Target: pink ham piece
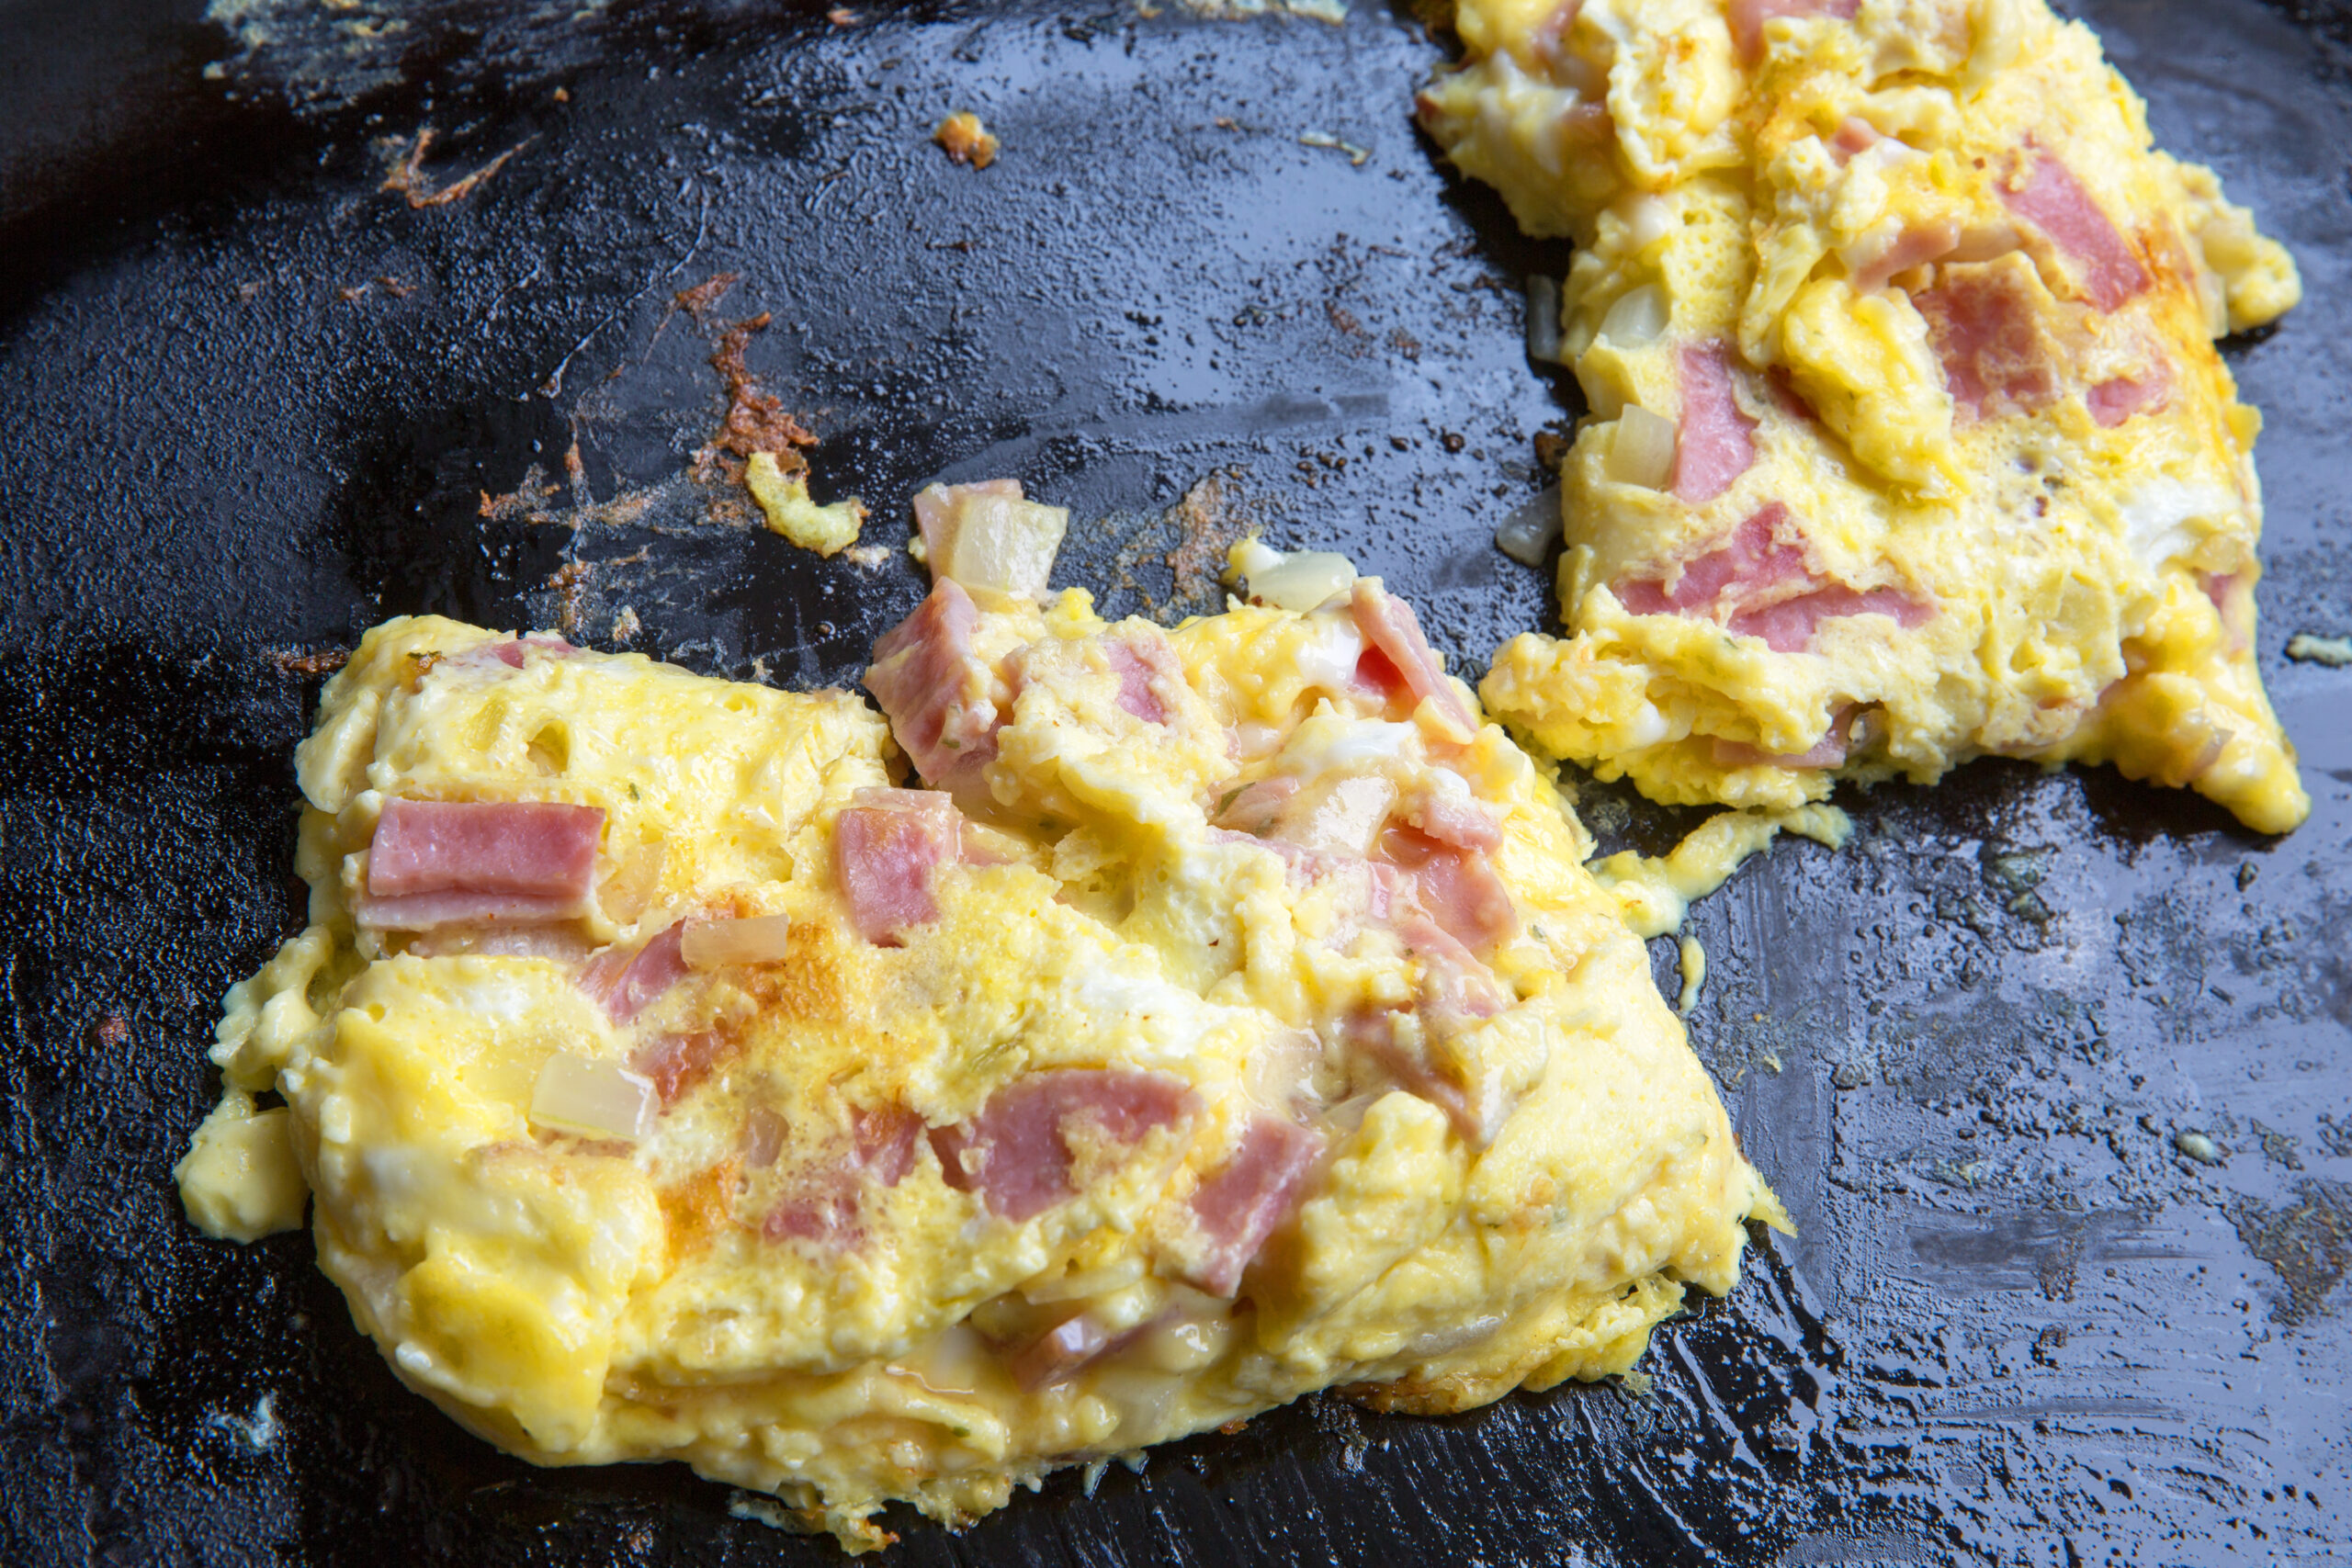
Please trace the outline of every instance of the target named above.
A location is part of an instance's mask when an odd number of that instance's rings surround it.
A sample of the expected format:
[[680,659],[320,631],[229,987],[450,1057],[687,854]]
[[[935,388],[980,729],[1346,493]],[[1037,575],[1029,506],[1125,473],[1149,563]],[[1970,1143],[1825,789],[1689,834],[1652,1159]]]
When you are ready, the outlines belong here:
[[992,674],[977,656],[972,640],[980,620],[978,608],[962,585],[942,579],[913,615],[878,640],[864,682],[890,722],[894,736],[926,782],[953,791],[982,787],[981,771],[994,756],[1001,718],[991,696]]
[[2116,428],[2141,413],[2162,408],[2168,401],[2171,384],[2169,364],[2160,359],[2139,377],[2111,378],[2090,387],[2086,393],[2086,401],[2096,422],[2103,428]]
[[1831,139],[1832,149],[1842,162],[1867,151],[1883,138],[1874,126],[1858,117],[1849,115],[1842,120]]
[[1408,603],[1388,594],[1377,578],[1358,578],[1351,592],[1350,608],[1354,623],[1372,650],[1376,650],[1395,671],[1404,690],[1416,700],[1431,700],[1464,731],[1476,732],[1473,715],[1445,676],[1443,667],[1419,627],[1416,615]]
[[2100,310],[2111,312],[2149,287],[2151,279],[2132,246],[2064,164],[2039,149],[2028,149],[2025,177],[1999,183],[1999,196],[2011,213],[2036,226],[2071,264],[2086,297]]
[[1718,738],[1713,740],[1713,759],[1717,767],[1729,768],[1761,765],[1791,769],[1830,768],[1842,765],[1849,755],[1850,729],[1860,707],[1849,703],[1838,709],[1821,740],[1802,754],[1771,754],[1747,743]]
[[1724,602],[1809,583],[1813,580],[1802,545],[1781,538],[1781,525],[1788,516],[1786,506],[1774,502],[1742,522],[1723,545],[1683,562],[1670,587],[1663,580],[1633,580],[1616,586],[1615,593],[1626,609],[1635,615],[1708,614]]
[[1767,22],[1781,17],[1822,17],[1850,21],[1859,12],[1859,0],[1731,0],[1728,20],[1738,56],[1743,62],[1751,66],[1761,60],[1765,46],[1764,28]]
[[834,841],[836,879],[849,908],[853,925],[866,941],[884,946],[902,946],[902,931],[935,919],[939,912],[931,890],[935,867],[958,861],[961,854],[961,817],[950,797],[934,791],[862,790],[837,817]]
[[1943,268],[1934,287],[1915,292],[1911,300],[1926,322],[1956,406],[1979,420],[2014,409],[2029,412],[2046,407],[2061,394],[2061,377],[2038,322],[2038,306],[2024,278],[2009,271],[1969,268]]
[[1123,710],[1146,722],[1165,727],[1170,719],[1166,706],[1155,687],[1156,681],[1183,681],[1171,649],[1157,635],[1146,637],[1125,632],[1106,636],[1102,640],[1106,659],[1120,682],[1119,705]]
[[457,669],[478,669],[495,664],[513,670],[524,668],[527,652],[536,650],[548,657],[562,658],[578,651],[560,637],[550,634],[531,634],[523,637],[480,645],[443,659],[440,663]]
[[609,947],[591,959],[579,976],[580,987],[601,1004],[616,1022],[628,1023],[690,972],[682,953],[683,920],[670,926],[634,950]]
[[2250,572],[2202,576],[2201,581],[2206,595],[2214,605],[2233,649],[2242,649],[2251,643],[2256,605],[2253,592],[2254,580]]
[[1295,1211],[1309,1171],[1324,1147],[1323,1136],[1283,1117],[1262,1113],[1252,1115],[1232,1156],[1195,1190],[1189,1205],[1209,1249],[1187,1275],[1188,1281],[1212,1295],[1232,1297],[1243,1272],[1268,1238]]
[[1795,597],[1735,612],[1726,624],[1734,635],[1758,637],[1775,652],[1787,653],[1805,651],[1825,621],[1872,614],[1887,615],[1906,630],[1917,628],[1933,616],[1930,608],[1899,589],[1883,588],[1861,591],[1834,584]]
[[535,634],[521,638],[495,645],[489,652],[500,661],[516,670],[523,669],[528,650],[537,650],[549,657],[560,658],[568,656],[577,650],[562,637],[545,634]]
[[1999,270],[1945,268],[1932,289],[1918,289],[1911,300],[1924,319],[1954,403],[1979,420],[2015,407],[2030,413],[2058,400],[2058,371],[2037,320],[2037,308],[2023,277]]
[[912,1170],[924,1124],[920,1117],[907,1108],[894,1103],[879,1108],[854,1107],[851,1111],[852,1150],[858,1166],[886,1187],[894,1187]]
[[1739,409],[1735,397],[1728,349],[1721,344],[1687,344],[1680,350],[1680,384],[1683,404],[1671,487],[1676,497],[1691,505],[1703,505],[1727,490],[1754,463],[1753,420]]
[[457,923],[509,924],[565,919],[582,914],[592,887],[596,853],[606,813],[600,807],[554,803],[453,802],[394,799],[386,803],[370,841],[366,888],[355,912],[359,924],[375,928],[422,929]]
[[[894,1189],[912,1169],[923,1123],[910,1110],[895,1103],[879,1109],[854,1108],[850,1113],[850,1137],[846,1145],[837,1143],[788,1180],[784,1194],[761,1224],[762,1235],[770,1242],[791,1238],[838,1245],[853,1244],[862,1234],[862,1211],[865,1196],[876,1189]],[[779,1120],[773,1137],[779,1153],[788,1132]],[[764,1163],[773,1164],[778,1154],[771,1153]]]
[[1408,951],[1422,962],[1423,970],[1417,1007],[1428,1023],[1441,1032],[1456,1031],[1499,1014],[1514,1000],[1490,969],[1465,945],[1423,911],[1410,908],[1396,922],[1396,931]]
[[1470,950],[1490,947],[1510,939],[1518,931],[1518,916],[1509,892],[1486,853],[1452,844],[1409,827],[1394,827],[1381,835],[1379,860],[1410,875],[1419,908],[1452,937]]
[[949,1187],[978,1193],[991,1212],[1015,1223],[1025,1221],[1072,1196],[1073,1130],[1080,1131],[1080,1142],[1116,1149],[1132,1147],[1156,1128],[1176,1122],[1192,1111],[1196,1099],[1185,1082],[1168,1074],[1123,1068],[1064,1068],[1032,1073],[998,1090],[969,1122],[932,1130],[929,1137]]
[[1776,652],[1802,652],[1826,620],[1869,614],[1887,615],[1906,629],[1926,624],[1934,607],[1894,587],[1856,590],[1812,572],[1783,505],[1774,502],[1742,523],[1724,544],[1684,563],[1669,589],[1664,580],[1633,580],[1615,585],[1614,592],[1628,612],[1638,615],[1722,615],[1734,635],[1758,637]]
[[[1395,1012],[1367,1010],[1351,1015],[1342,1025],[1342,1036],[1350,1049],[1378,1067],[1407,1091],[1440,1108],[1467,1143],[1482,1146],[1492,1132],[1479,1118],[1468,1089],[1396,1038]],[[1489,971],[1424,919],[1412,945],[1426,964],[1422,995],[1417,1008],[1427,1028],[1441,1034],[1457,1033],[1502,1010],[1508,1004]]]

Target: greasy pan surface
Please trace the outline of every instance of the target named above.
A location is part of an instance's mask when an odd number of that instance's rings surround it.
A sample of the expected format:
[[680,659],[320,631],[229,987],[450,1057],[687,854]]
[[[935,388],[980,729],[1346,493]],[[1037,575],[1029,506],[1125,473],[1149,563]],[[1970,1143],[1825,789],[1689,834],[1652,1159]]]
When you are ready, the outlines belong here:
[[[291,754],[320,680],[286,656],[341,647],[383,615],[429,609],[511,627],[570,617],[599,647],[627,607],[639,647],[701,670],[798,686],[843,682],[920,591],[912,566],[825,562],[729,521],[729,494],[688,474],[728,402],[713,344],[728,322],[770,311],[742,363],[817,433],[815,491],[873,502],[868,541],[896,545],[920,480],[1012,473],[1076,514],[1060,572],[1126,611],[1200,604],[1199,561],[1236,525],[1343,549],[1419,603],[1434,638],[1466,666],[1549,609],[1544,578],[1492,550],[1493,525],[1535,491],[1532,438],[1574,404],[1520,354],[1519,280],[1563,257],[1516,240],[1497,204],[1447,176],[1408,125],[1408,93],[1436,53],[1414,24],[1373,3],[1346,22],[1159,15],[1095,8],[780,14],[648,5],[248,10],[241,48],[172,6],[11,5],[0,95],[0,827],[6,1089],[0,1185],[0,1562],[829,1562],[835,1550],[729,1516],[729,1494],[675,1467],[542,1472],[492,1452],[396,1385],[295,1235],[242,1249],[191,1234],[167,1170],[212,1094],[202,1055],[220,995],[293,926]],[[1692,1035],[1802,1234],[1760,1247],[1737,1293],[1660,1331],[1645,1388],[1569,1388],[1445,1422],[1376,1418],[1317,1399],[1081,1485],[1067,1475],[960,1537],[903,1520],[903,1562],[2340,1562],[2352,1549],[2352,671],[2283,658],[2291,633],[2351,634],[2352,107],[2343,6],[2291,18],[2254,0],[2100,0],[2086,7],[2174,151],[2210,161],[2302,262],[2310,299],[2273,333],[2228,351],[2269,425],[2260,449],[2269,514],[2260,653],[2317,806],[2291,838],[2257,841],[2188,795],[1982,763],[1938,788],[1851,799],[1860,831],[1843,853],[1784,843],[1695,915],[1713,963]],[[1589,789],[1603,846],[1664,847],[1688,818]],[[952,166],[926,139],[941,114],[969,106],[1005,141],[986,174]],[[425,126],[439,131],[404,190],[380,188]]]

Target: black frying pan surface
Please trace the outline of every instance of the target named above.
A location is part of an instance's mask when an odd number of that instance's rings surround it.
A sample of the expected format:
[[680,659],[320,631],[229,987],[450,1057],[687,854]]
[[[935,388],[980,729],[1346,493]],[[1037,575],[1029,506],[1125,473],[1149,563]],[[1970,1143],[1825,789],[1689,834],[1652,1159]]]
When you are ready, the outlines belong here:
[[[699,670],[799,686],[844,682],[920,591],[912,566],[825,562],[741,525],[740,499],[689,474],[728,400],[712,353],[744,318],[743,367],[816,432],[815,489],[874,503],[868,539],[896,546],[920,481],[1011,473],[1076,514],[1058,580],[1094,586],[1109,610],[1179,615],[1210,592],[1197,568],[1235,528],[1340,548],[1408,594],[1461,668],[1552,611],[1543,578],[1491,548],[1492,526],[1537,489],[1534,438],[1574,417],[1573,391],[1521,357],[1520,281],[1564,255],[1517,239],[1495,200],[1449,176],[1408,123],[1409,94],[1439,52],[1409,20],[1368,4],[1344,24],[1093,8],[856,8],[855,25],[747,5],[247,6],[234,43],[177,1],[11,4],[0,81],[0,916],[6,916],[5,1159],[0,1175],[0,1559],[11,1562],[824,1563],[835,1551],[729,1515],[729,1494],[673,1466],[539,1472],[479,1444],[394,1382],[296,1234],[244,1249],[192,1235],[167,1173],[215,1088],[202,1055],[220,995],[296,925],[291,755],[321,678],[300,661],[405,610],[616,638]],[[2290,633],[2351,634],[2352,107],[2341,5],[2289,17],[2249,0],[2099,0],[2086,8],[2174,151],[2210,161],[2301,257],[2311,298],[2276,331],[2227,350],[2268,424],[2261,656],[2318,805],[2292,837],[2254,840],[2199,800],[2090,773],[1979,763],[1938,787],[1856,797],[1852,845],[1781,844],[1693,916],[1713,962],[1691,1032],[1801,1235],[1761,1244],[1738,1291],[1657,1334],[1645,1388],[1574,1387],[1446,1421],[1376,1418],[1318,1398],[1082,1484],[1066,1475],[960,1536],[896,1516],[900,1562],[2325,1562],[2352,1552],[2351,1343],[2340,1285],[2352,1241],[2352,671],[2283,658]],[[1588,787],[1603,847],[1664,848],[1690,818]],[[956,107],[978,108],[1005,141],[987,173],[950,165],[926,137]],[[381,187],[427,126],[436,132],[405,192]],[[498,171],[444,203],[425,201],[512,148]]]

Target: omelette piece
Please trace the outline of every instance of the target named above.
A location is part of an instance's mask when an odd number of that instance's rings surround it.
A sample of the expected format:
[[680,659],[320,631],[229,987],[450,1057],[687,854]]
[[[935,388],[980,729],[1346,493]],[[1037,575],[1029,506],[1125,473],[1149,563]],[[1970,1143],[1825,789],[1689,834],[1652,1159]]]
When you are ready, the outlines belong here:
[[[229,997],[215,1054],[228,1089],[178,1172],[190,1215],[214,1234],[247,1235],[298,1222],[307,1186],[320,1260],[401,1379],[489,1441],[543,1464],[671,1459],[784,1502],[855,1551],[889,1540],[872,1516],[894,1499],[960,1524],[1058,1467],[1131,1453],[1337,1384],[1377,1408],[1437,1413],[1630,1367],[1688,1289],[1732,1286],[1750,1216],[1782,1224],[1611,897],[1583,867],[1591,844],[1553,788],[1428,649],[1409,609],[1367,580],[1306,613],[1248,606],[1178,627],[1100,620],[1082,591],[1040,602],[947,580],[879,647],[867,680],[889,720],[843,693],[789,694],[426,617],[377,626],[333,682],[299,757],[311,925]],[[934,788],[893,781],[900,748]]]
[[1457,22],[1466,56],[1422,94],[1421,120],[1461,169],[1498,187],[1524,229],[1578,245],[1561,295],[1562,344],[1592,410],[1561,469],[1566,543],[1557,582],[1568,637],[1521,636],[1499,652],[1481,694],[1541,747],[1668,802],[1783,807],[1826,795],[1836,778],[1930,780],[1975,755],[2114,763],[2128,776],[2195,788],[2266,833],[2294,828],[2309,803],[2253,661],[2259,491],[2250,454],[2260,419],[2241,403],[2211,340],[2272,321],[2301,296],[2292,260],[2222,196],[2213,173],[2154,151],[2142,106],[2084,27],[2020,0],[1462,0]]

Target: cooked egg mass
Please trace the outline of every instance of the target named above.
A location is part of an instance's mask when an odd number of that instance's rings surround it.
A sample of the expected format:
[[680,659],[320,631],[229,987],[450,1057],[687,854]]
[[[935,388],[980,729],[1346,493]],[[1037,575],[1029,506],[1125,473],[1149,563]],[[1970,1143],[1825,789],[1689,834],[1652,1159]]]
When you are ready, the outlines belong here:
[[1522,636],[1501,650],[1481,691],[1490,709],[1547,750],[1668,802],[1783,807],[1826,795],[1836,778],[1930,780],[1975,755],[2114,763],[2129,776],[2196,788],[2263,832],[2292,829],[2309,806],[2253,660],[2260,496],[2251,455],[2259,416],[2242,403],[2211,341],[2274,321],[2301,296],[2295,266],[2203,169],[2154,150],[2143,107],[2086,28],[2027,0],[1465,0],[1455,18],[1465,55],[1422,94],[1421,120],[1461,169],[1497,186],[1530,233],[1572,237],[1578,248],[1559,296],[1560,343],[1592,409],[1562,468],[1566,548],[1558,572],[1567,637]]
[[[1046,601],[942,581],[866,674],[887,719],[849,694],[791,694],[424,616],[377,626],[330,685],[299,761],[310,926],[229,997],[215,1054],[228,1089],[178,1171],[189,1213],[211,1233],[248,1237],[300,1223],[307,1188],[320,1261],[401,1380],[489,1441],[543,1464],[671,1459],[783,1503],[856,1551],[889,1540],[872,1516],[892,1499],[961,1523],[1057,1467],[1125,1454],[1337,1385],[1375,1408],[1435,1413],[1629,1368],[1686,1290],[1731,1287],[1750,1216],[1784,1224],[1654,982],[1622,898],[1584,868],[1592,845],[1547,779],[1448,676],[1399,601],[1325,566],[1329,598],[1306,610],[1243,605],[1175,628],[1099,619],[1078,590]],[[900,787],[901,751],[934,788]]]

